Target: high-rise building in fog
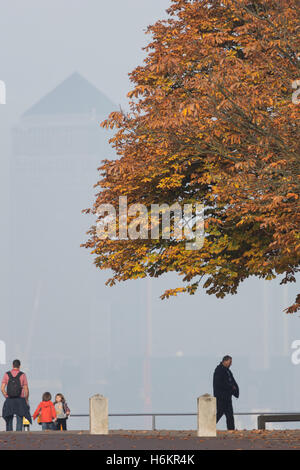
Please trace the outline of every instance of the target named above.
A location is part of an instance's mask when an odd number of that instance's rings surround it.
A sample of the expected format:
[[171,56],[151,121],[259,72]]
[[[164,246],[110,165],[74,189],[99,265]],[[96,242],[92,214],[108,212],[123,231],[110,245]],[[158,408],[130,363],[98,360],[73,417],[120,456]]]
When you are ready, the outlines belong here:
[[78,363],[86,364],[85,380],[95,382],[95,366],[98,361],[97,380],[106,375],[102,359],[108,359],[110,352],[110,291],[104,285],[105,275],[94,267],[89,252],[80,246],[88,236],[84,235],[93,221],[90,217],[82,214],[82,209],[92,206],[95,191],[93,186],[99,178],[97,170],[102,159],[112,157],[113,153],[108,143],[109,134],[98,125],[116,106],[94,86],[76,72],[24,113],[19,122],[13,130],[12,141],[11,178],[11,254],[11,275],[12,299],[10,329],[6,334],[8,360],[17,355],[28,365],[32,376],[38,376],[41,389],[57,377],[83,375]]

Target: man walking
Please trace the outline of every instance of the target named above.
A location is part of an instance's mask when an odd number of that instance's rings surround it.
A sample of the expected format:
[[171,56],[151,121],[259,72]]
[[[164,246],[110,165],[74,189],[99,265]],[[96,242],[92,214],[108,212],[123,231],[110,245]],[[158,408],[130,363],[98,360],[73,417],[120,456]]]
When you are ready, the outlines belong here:
[[227,428],[229,430],[234,430],[235,428],[233,412],[232,399],[232,395],[238,398],[239,396],[239,388],[234,378],[232,373],[229,369],[232,363],[232,357],[227,355],[223,357],[222,361],[216,368],[214,372],[213,381],[213,389],[217,404],[217,423],[225,413],[226,418]]
[[16,423],[16,431],[22,431],[23,423],[23,416],[31,423],[32,422],[29,410],[28,403],[29,392],[27,379],[25,374],[20,370],[21,362],[17,359],[13,361],[13,366],[12,370],[5,373],[1,385],[1,391],[6,400],[5,401],[3,407],[2,415],[6,422],[6,431],[13,431],[13,416],[16,415],[17,422]]

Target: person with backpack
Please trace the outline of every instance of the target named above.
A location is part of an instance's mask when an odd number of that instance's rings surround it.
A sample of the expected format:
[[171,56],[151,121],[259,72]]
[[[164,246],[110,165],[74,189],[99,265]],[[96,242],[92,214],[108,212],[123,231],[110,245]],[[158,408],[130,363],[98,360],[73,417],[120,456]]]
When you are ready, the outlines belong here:
[[23,416],[31,423],[32,423],[31,417],[28,405],[29,391],[27,378],[25,373],[20,370],[21,363],[17,358],[13,362],[13,368],[4,374],[1,386],[1,391],[6,400],[3,405],[2,416],[6,422],[6,431],[13,431],[13,418],[16,414],[16,431],[22,431],[23,427]]

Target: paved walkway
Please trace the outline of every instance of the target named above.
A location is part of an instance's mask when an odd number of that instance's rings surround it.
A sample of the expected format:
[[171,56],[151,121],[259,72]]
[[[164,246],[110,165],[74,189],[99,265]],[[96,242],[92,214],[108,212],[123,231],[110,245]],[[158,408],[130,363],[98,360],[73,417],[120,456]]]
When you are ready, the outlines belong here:
[[219,431],[216,438],[197,438],[195,431],[121,431],[111,431],[108,436],[91,435],[85,431],[73,431],[61,432],[57,431],[33,432],[0,432],[0,450],[116,450],[172,450],[176,451],[183,450],[260,450],[291,449],[300,450],[300,430],[286,431]]

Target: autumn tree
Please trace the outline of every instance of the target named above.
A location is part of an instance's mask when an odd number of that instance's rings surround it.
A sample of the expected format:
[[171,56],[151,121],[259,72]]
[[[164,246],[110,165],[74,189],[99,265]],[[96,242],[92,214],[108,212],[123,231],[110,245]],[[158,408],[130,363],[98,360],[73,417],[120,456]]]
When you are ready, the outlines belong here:
[[[102,204],[110,203],[117,207],[119,196],[127,196],[129,204],[140,202],[149,207],[154,203],[183,204],[201,202],[205,208],[205,239],[203,249],[186,251],[184,241],[156,239],[123,240],[99,239],[95,225],[89,230],[89,239],[84,246],[91,250],[98,268],[113,270],[109,283],[148,276],[157,277],[172,270],[182,276],[182,285],[166,291],[162,298],[182,292],[194,293],[199,286],[218,297],[236,293],[240,283],[252,275],[269,280],[279,276],[282,283],[295,282],[300,260],[299,210],[300,166],[299,105],[292,100],[292,84],[300,77],[299,0],[173,0],[168,11],[169,17],[148,28],[152,38],[146,49],[147,55],[143,65],[137,67],[130,75],[134,87],[129,93],[129,112],[114,112],[101,125],[116,130],[111,141],[118,157],[115,161],[104,160],[100,169],[99,191],[93,207],[86,211],[95,214]],[[300,294],[287,311],[293,312],[300,308]]]

